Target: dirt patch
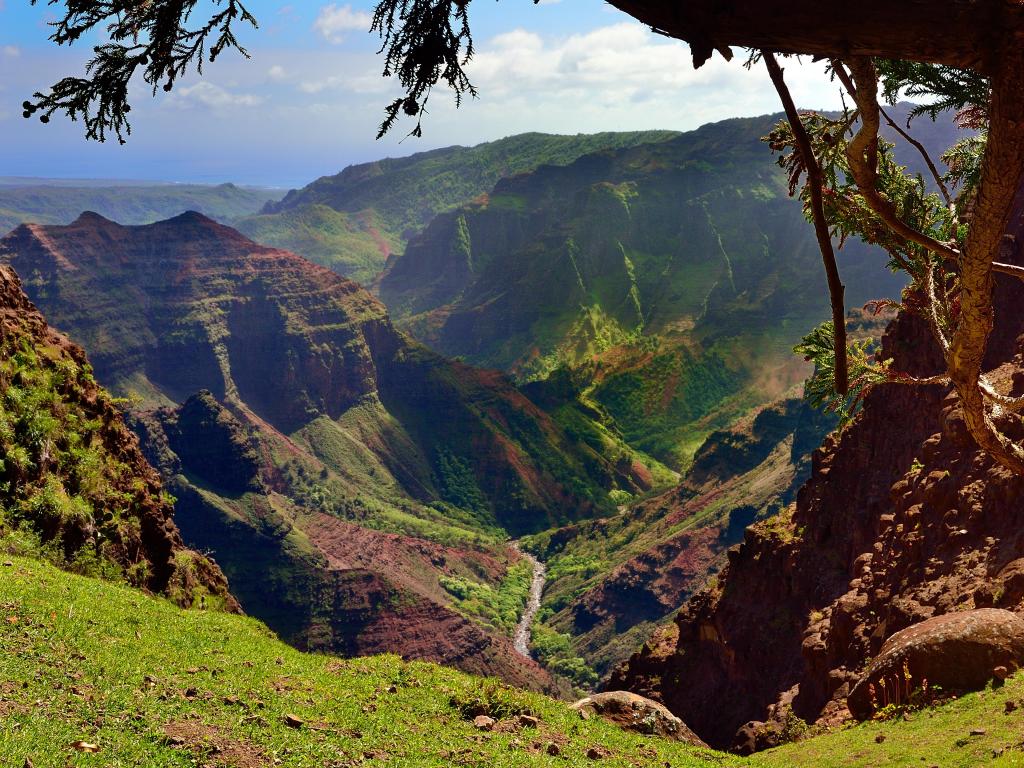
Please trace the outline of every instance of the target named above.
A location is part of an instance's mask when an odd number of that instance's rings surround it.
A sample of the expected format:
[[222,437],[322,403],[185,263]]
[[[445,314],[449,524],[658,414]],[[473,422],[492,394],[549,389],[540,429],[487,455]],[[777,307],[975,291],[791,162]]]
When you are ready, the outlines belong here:
[[168,743],[173,747],[182,749],[217,766],[230,766],[234,768],[260,768],[271,765],[271,761],[256,747],[226,735],[219,728],[195,721],[183,720],[167,724],[163,729]]

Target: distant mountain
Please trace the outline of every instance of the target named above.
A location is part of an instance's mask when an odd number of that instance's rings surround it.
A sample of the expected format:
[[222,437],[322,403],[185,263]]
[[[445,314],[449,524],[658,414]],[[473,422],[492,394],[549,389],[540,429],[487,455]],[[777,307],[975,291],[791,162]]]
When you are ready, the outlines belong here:
[[172,217],[188,210],[195,210],[220,221],[226,221],[256,212],[268,201],[276,198],[281,193],[270,189],[239,187],[232,184],[211,185],[159,184],[141,182],[36,180],[16,177],[0,177],[0,235],[22,223],[69,224],[84,211],[95,211],[108,218],[127,224],[145,224]]
[[500,178],[533,170],[544,164],[566,165],[584,154],[667,139],[677,134],[668,130],[567,136],[528,133],[470,147],[454,146],[404,157],[351,166],[336,175],[323,177],[303,188],[289,192],[280,202],[268,202],[261,214],[234,222],[241,231],[259,242],[291,250],[369,286],[392,255],[402,253],[406,241],[425,227],[435,215],[465,203],[490,190]]
[[[776,115],[714,123],[664,141],[590,154],[562,167],[543,166],[532,172],[502,179],[487,195],[435,218],[391,264],[379,283],[379,294],[402,327],[441,353],[510,372],[521,381],[542,381],[561,369],[587,407],[603,412],[630,445],[681,471],[705,437],[747,409],[776,397],[802,380],[808,371],[789,351],[802,334],[828,316],[828,296],[816,242],[798,202],[788,198],[784,175],[760,139],[782,118]],[[849,241],[839,253],[848,306],[855,307],[870,299],[898,295],[903,281],[885,268],[883,253]],[[927,141],[942,144],[937,125]]]
[[[651,479],[637,462],[616,463],[573,437],[500,375],[449,362],[393,329],[382,304],[356,284],[293,254],[257,245],[235,231],[193,212],[149,226],[123,227],[90,212],[68,226],[22,225],[0,241],[0,259],[23,275],[27,291],[60,327],[92,351],[98,378],[134,402],[133,417],[149,459],[160,470],[177,500],[177,516],[187,542],[214,551],[243,607],[301,646],[353,653],[399,650],[540,687],[550,684],[539,668],[514,653],[506,636],[508,606],[524,598],[529,581],[503,539],[611,511],[610,490],[640,491]],[[406,637],[414,631],[431,640],[418,645]]]

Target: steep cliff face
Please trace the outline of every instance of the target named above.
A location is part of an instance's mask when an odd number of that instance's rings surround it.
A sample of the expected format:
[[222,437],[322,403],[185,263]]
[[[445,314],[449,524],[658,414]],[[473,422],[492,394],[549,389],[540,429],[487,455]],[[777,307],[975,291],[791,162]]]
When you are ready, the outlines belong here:
[[[814,454],[812,475],[789,511],[747,530],[743,545],[729,552],[729,565],[716,586],[694,597],[672,626],[617,671],[610,684],[656,695],[711,743],[727,745],[744,721],[783,718],[786,707],[808,720],[843,718],[846,694],[866,663],[892,633],[931,616],[976,607],[1024,608],[1020,495],[1024,485],[977,450],[966,431],[956,398],[944,388],[885,385],[872,392],[855,422]],[[1022,384],[1019,339],[1024,324],[1015,309],[1024,297],[1020,284],[999,277],[996,300],[997,324],[986,362],[1004,391],[1018,393]],[[895,359],[895,367],[918,376],[941,370],[941,358],[921,320],[901,314],[885,334],[881,355]],[[1015,440],[1022,437],[1018,424],[1007,431]]]
[[84,351],[51,329],[24,293],[15,273],[0,265],[0,547],[49,557],[66,568],[111,576],[115,574],[137,586],[165,594],[185,606],[201,601],[237,610],[220,569],[206,558],[185,548],[173,517],[173,507],[162,489],[159,477],[144,459],[134,434],[126,427],[110,395],[96,383]]
[[[290,253],[260,246],[196,213],[148,226],[123,227],[90,213],[67,227],[21,226],[0,242],[0,259],[25,274],[27,289],[73,337],[96,349],[97,377],[136,401],[133,422],[177,502],[179,520],[188,541],[216,552],[246,610],[262,618],[296,644],[319,648],[366,652],[396,649],[400,636],[381,627],[387,616],[416,618],[408,631],[428,637],[464,637],[466,652],[439,640],[447,658],[468,669],[498,672],[522,682],[527,668],[538,686],[550,683],[541,670],[517,657],[492,630],[464,620],[442,582],[446,574],[500,590],[515,556],[503,546],[504,531],[523,534],[609,510],[608,491],[630,480],[594,450],[579,445],[500,374],[449,362],[409,340],[391,326],[382,304],[356,284]],[[357,566],[338,566],[326,542],[340,540],[356,525],[387,551],[399,546],[392,533],[471,552],[480,547],[499,565],[479,570],[463,557],[444,556],[450,567],[399,558],[395,567],[369,561]],[[327,617],[345,614],[347,604],[366,616],[340,623]],[[387,602],[371,596],[382,590],[397,597]],[[429,642],[408,646],[428,654]]]

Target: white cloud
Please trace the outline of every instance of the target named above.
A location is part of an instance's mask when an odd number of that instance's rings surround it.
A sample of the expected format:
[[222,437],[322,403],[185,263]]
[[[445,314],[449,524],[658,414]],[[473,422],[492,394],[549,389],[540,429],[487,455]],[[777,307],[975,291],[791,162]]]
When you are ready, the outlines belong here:
[[286,71],[281,65],[274,65],[269,68],[267,75],[268,78],[273,81],[282,81],[286,76]]
[[11,45],[4,45],[0,50],[4,56],[8,57],[13,58],[20,56],[21,51],[17,46]]
[[224,109],[234,107],[255,107],[265,102],[263,97],[250,94],[236,94],[208,81],[201,81],[194,85],[177,89],[167,98],[165,103],[180,108],[206,107],[212,109]]
[[368,12],[355,10],[349,5],[339,7],[334,3],[321,8],[313,27],[328,41],[335,44],[341,43],[344,39],[346,33],[352,31],[368,31],[372,21],[372,17]]
[[298,87],[301,92],[308,94],[316,94],[326,91],[334,91],[365,95],[377,95],[393,91],[393,84],[381,76],[380,72],[376,70],[368,70],[361,73],[349,73],[309,79],[300,82]]
[[[510,118],[510,127],[520,128],[519,116],[530,116],[538,130],[567,129],[575,117],[581,130],[624,129],[643,126],[685,129],[725,117],[777,112],[782,109],[762,67],[749,72],[741,66],[742,50],[730,63],[717,56],[695,71],[687,44],[666,39],[633,22],[623,22],[564,37],[552,37],[522,28],[503,33],[482,44],[466,71],[480,92],[481,100],[466,107],[479,115],[498,105]],[[787,80],[801,107],[838,107],[837,89],[823,73],[822,66],[786,61]]]

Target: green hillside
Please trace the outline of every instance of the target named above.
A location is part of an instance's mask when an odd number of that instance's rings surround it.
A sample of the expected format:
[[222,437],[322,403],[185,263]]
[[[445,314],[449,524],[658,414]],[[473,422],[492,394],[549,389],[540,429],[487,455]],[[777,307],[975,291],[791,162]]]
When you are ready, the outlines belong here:
[[[1007,714],[1006,702],[1024,698],[1024,681],[1018,676],[1001,689],[971,694],[939,707],[821,735],[794,728],[805,740],[743,759],[626,732],[596,719],[584,720],[559,702],[430,664],[403,662],[393,655],[351,660],[299,653],[275,639],[257,620],[179,607],[125,587],[69,574],[31,559],[4,557],[0,570],[0,764],[52,768],[107,765],[186,766],[414,766],[620,766],[624,768],[739,766],[838,768],[941,765],[945,768],[1020,765],[1020,710]],[[487,712],[500,723],[494,731],[476,730],[470,716]],[[537,726],[518,724],[520,713],[538,717]],[[548,744],[557,744],[557,756],[548,755]]]
[[127,228],[90,213],[68,226],[23,225],[0,240],[0,259],[26,276],[26,291],[54,323],[91,350],[98,380],[126,399],[144,451],[175,499],[175,517],[187,542],[216,556],[244,610],[266,621],[281,637],[299,647],[353,655],[400,649],[410,657],[448,663],[470,672],[500,675],[524,687],[551,688],[555,684],[541,668],[512,649],[509,615],[527,599],[517,556],[506,539],[614,511],[613,492],[636,493],[649,485],[647,474],[579,440],[499,373],[444,359],[393,329],[383,305],[357,284],[294,254],[261,246],[197,213],[150,225]]
[[[0,764],[22,766],[27,760],[37,768],[104,765],[215,766],[481,766],[594,765],[587,751],[594,750],[603,766],[720,766],[740,763],[728,756],[626,732],[598,720],[584,721],[564,704],[430,664],[403,662],[393,655],[351,660],[303,654],[283,644],[254,619],[184,610],[124,587],[67,574],[35,561],[14,557],[0,568]],[[488,733],[475,728],[471,717],[489,712],[502,726]],[[521,713],[538,717],[537,726],[519,726]],[[96,746],[98,753],[78,751],[80,742]],[[547,754],[551,743],[558,745],[558,756]]]
[[18,184],[0,185],[0,236],[22,223],[69,224],[84,211],[92,211],[123,224],[145,224],[172,217],[189,210],[195,210],[217,220],[225,221],[254,213],[265,203],[278,197],[279,191],[269,189],[240,187],[233,184],[209,185],[162,184],[119,186],[115,183],[107,186],[93,184],[81,187],[50,184],[32,184],[30,180],[21,180]]
[[348,167],[339,174],[323,177],[300,190],[292,190],[279,203],[269,203],[261,213],[235,222],[239,230],[262,243],[291,250],[367,285],[373,281],[391,255],[402,253],[407,239],[424,228],[435,215],[463,204],[490,190],[500,178],[530,171],[544,164],[566,165],[584,154],[667,139],[677,134],[667,131],[585,134],[565,136],[528,133],[470,147],[456,146]]

